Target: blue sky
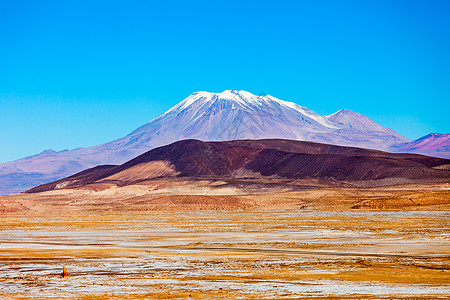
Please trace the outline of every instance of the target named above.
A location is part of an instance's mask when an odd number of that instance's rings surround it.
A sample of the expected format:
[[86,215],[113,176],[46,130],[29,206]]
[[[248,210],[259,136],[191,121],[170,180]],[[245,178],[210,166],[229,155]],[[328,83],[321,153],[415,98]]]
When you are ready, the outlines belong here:
[[195,91],[220,92],[227,89],[246,90],[255,94],[263,92],[307,107],[321,114],[330,114],[342,108],[353,110],[366,115],[413,140],[430,132],[449,133],[450,81],[450,1],[385,1],[381,0],[329,1],[149,1],[0,1],[0,162],[16,159],[51,148],[57,150],[91,146],[121,137],[162,113]]

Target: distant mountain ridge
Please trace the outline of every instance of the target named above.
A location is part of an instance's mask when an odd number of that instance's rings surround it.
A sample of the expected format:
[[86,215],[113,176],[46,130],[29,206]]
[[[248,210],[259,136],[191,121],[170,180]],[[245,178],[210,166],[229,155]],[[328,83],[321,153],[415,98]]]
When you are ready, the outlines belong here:
[[112,165],[98,166],[84,171],[67,178],[33,188],[28,193],[42,192],[58,189],[82,187],[95,190],[95,184],[110,184],[118,186],[138,184],[151,179],[193,177],[199,179],[211,179],[228,180],[232,178],[264,179],[281,178],[293,180],[316,179],[332,183],[348,184],[357,187],[368,187],[401,184],[437,182],[450,182],[450,171],[438,167],[449,164],[450,160],[423,156],[414,154],[396,154],[364,149],[298,141],[277,139],[275,140],[244,140],[221,142],[204,142],[196,140],[183,140],[151,150],[121,165],[116,166]]
[[419,153],[431,156],[446,158],[450,158],[450,134],[444,134],[432,133],[418,139],[414,141],[409,142],[391,146],[389,150],[394,152],[413,153]]
[[[107,164],[120,164],[151,149],[185,139],[196,139],[204,141],[220,141],[246,139],[280,138],[382,150],[388,150],[395,145],[407,143],[411,141],[392,130],[382,126],[367,117],[352,111],[342,110],[329,116],[321,116],[305,107],[270,96],[256,96],[245,91],[228,90],[221,93],[195,92],[166,112],[122,138],[103,144],[87,148],[81,148],[59,152],[45,151],[40,154],[11,162],[0,164],[0,194],[19,192],[31,187],[65,177],[93,166]],[[16,182],[13,177],[22,179]]]

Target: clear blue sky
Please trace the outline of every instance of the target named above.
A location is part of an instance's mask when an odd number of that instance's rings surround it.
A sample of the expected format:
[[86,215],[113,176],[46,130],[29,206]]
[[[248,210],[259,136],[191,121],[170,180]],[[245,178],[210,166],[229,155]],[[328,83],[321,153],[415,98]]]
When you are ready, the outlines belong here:
[[362,113],[412,139],[431,132],[450,133],[450,1],[425,0],[421,1],[364,0],[346,1],[132,1],[40,1],[0,0],[0,162],[16,159],[51,148],[57,150],[91,146],[123,136],[162,113],[193,92],[201,90],[220,92],[227,89],[245,90],[257,94],[263,92],[307,107],[321,114],[329,114],[344,108]]

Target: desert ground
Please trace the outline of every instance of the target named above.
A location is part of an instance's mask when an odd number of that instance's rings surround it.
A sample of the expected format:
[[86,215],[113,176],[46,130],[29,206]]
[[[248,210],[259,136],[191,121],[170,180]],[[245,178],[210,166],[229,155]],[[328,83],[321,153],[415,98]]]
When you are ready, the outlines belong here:
[[[0,197],[0,299],[164,299],[168,298],[241,299],[296,299],[301,298],[370,299],[447,299],[450,295],[450,184],[409,185],[366,189],[335,187],[318,188],[319,182],[302,183],[303,188],[277,185],[277,190],[248,184],[245,191],[237,185],[217,181],[164,183],[157,180],[140,185],[124,187],[100,186],[71,190],[59,190],[36,194],[19,194]],[[63,265],[67,268],[68,277],[61,277]]]

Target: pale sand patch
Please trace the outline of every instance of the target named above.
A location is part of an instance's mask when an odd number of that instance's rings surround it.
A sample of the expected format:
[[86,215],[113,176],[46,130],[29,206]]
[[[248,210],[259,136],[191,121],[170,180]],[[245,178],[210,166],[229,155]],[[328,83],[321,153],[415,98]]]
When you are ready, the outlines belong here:
[[134,166],[125,170],[103,179],[98,182],[102,182],[110,180],[116,180],[126,182],[138,181],[151,179],[161,177],[173,177],[179,174],[167,161],[151,161],[153,162],[142,163]]

